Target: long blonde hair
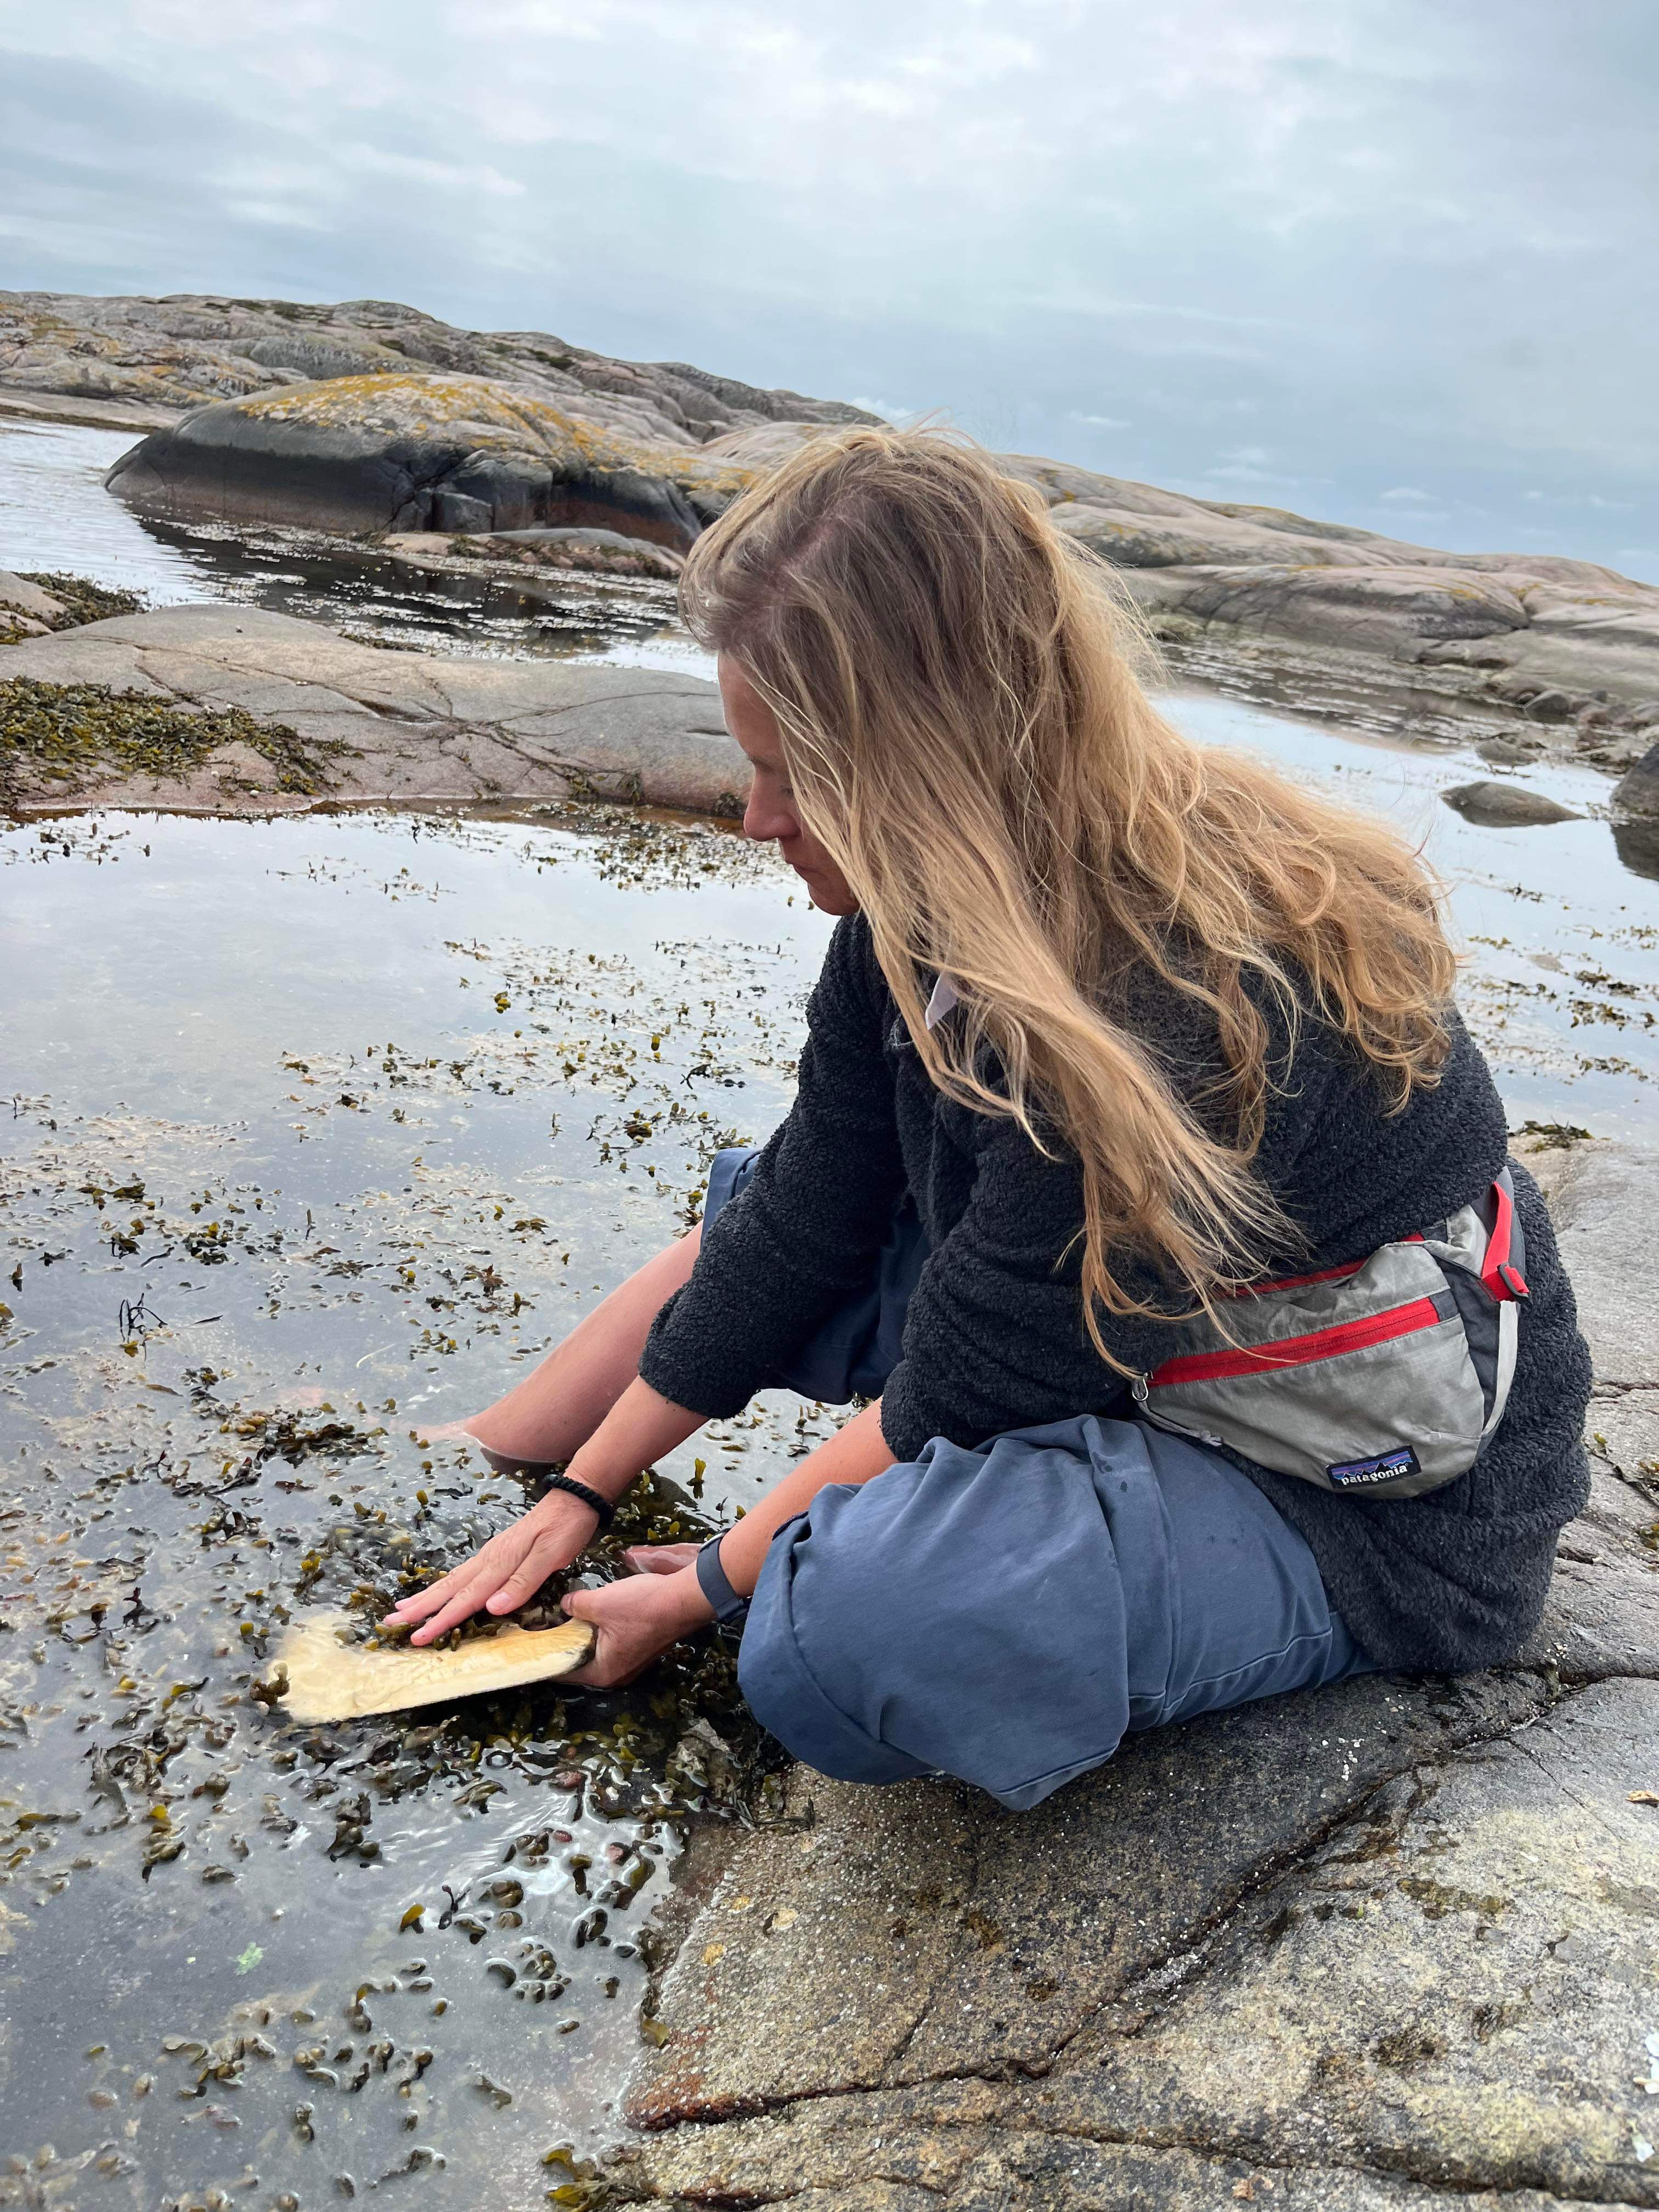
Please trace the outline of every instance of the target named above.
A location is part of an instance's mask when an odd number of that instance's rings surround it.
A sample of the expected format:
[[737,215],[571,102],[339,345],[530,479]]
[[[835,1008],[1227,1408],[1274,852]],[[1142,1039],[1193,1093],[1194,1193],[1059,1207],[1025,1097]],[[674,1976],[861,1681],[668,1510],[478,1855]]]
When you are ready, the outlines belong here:
[[[1266,1003],[1293,1036],[1305,1009],[1337,1029],[1372,1070],[1390,1112],[1438,1079],[1454,969],[1433,886],[1407,845],[1380,823],[1313,795],[1246,756],[1188,741],[1152,706],[1135,671],[1142,641],[1104,567],[1054,526],[1039,494],[1000,473],[993,457],[952,433],[860,428],[813,441],[738,501],[693,546],[681,582],[684,617],[701,642],[737,661],[775,714],[799,817],[840,868],[868,919],[879,963],[925,1067],[938,1090],[984,1114],[1012,1116],[1046,1154],[1067,1147],[1081,1169],[1083,1317],[1097,1350],[1115,1364],[1099,1317],[1168,1311],[1169,1299],[1130,1288],[1127,1258],[1149,1261],[1183,1300],[1207,1310],[1297,1240],[1253,1166],[1274,1082]],[[1182,1097],[1124,1014],[1123,987],[1148,970],[1208,1012],[1226,1072],[1200,1097]],[[964,1002],[961,1017],[927,1030],[921,978],[945,971]]]

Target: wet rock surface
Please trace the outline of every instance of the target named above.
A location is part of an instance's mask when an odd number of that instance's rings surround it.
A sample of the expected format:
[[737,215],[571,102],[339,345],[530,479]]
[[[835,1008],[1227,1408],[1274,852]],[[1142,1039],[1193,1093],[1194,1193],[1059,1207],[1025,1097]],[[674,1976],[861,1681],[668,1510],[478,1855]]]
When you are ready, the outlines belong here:
[[1539,826],[1575,818],[1571,809],[1548,797],[1519,784],[1483,780],[1448,788],[1442,795],[1444,801],[1470,821],[1486,826]]
[[470,536],[437,532],[394,533],[381,542],[383,550],[403,562],[462,574],[475,568],[480,560],[505,566],[515,581],[524,581],[523,571],[546,568],[555,572],[647,577],[672,583],[684,567],[683,558],[665,547],[612,530],[571,526],[530,528]]
[[24,575],[0,569],[0,644],[10,644],[138,610],[143,603],[140,594],[111,589],[73,575],[36,572]]
[[1109,1766],[1023,1816],[945,1783],[862,1791],[796,1771],[787,1802],[802,1830],[747,1838],[720,1865],[690,1868],[696,1900],[653,2004],[663,2039],[636,2067],[627,2108],[637,2134],[607,2169],[629,2202],[908,2207],[1202,2207],[1239,2200],[1310,2207],[1444,2206],[1489,2191],[1510,2205],[1659,2204],[1659,2016],[1653,2012],[1652,1927],[1659,1903],[1659,1309],[1650,1275],[1659,1158],[1607,1145],[1544,1140],[1535,1148],[1597,1356],[1591,1507],[1566,1532],[1544,1623],[1514,1666],[1473,1678],[1370,1678],[1131,1740]]
[[[312,623],[256,609],[208,603],[118,617],[9,647],[0,665],[0,696],[19,729],[57,704],[27,687],[99,687],[118,704],[132,696],[177,711],[182,750],[159,755],[54,749],[46,738],[9,744],[0,762],[15,807],[118,798],[125,803],[268,811],[328,799],[506,799],[590,794],[638,799],[700,812],[736,814],[746,779],[741,752],[726,732],[716,687],[695,675],[569,662],[453,659],[376,649]],[[217,714],[252,718],[258,729],[225,729],[192,761],[186,743],[190,717]]]

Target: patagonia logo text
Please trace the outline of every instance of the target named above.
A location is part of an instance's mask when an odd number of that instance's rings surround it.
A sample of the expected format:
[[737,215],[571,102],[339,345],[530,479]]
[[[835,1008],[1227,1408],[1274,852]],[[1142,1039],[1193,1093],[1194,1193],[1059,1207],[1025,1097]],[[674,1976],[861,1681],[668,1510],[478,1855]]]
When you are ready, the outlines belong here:
[[1362,1460],[1328,1466],[1326,1470],[1328,1479],[1340,1487],[1372,1486],[1419,1474],[1420,1466],[1412,1447],[1401,1447],[1386,1453]]

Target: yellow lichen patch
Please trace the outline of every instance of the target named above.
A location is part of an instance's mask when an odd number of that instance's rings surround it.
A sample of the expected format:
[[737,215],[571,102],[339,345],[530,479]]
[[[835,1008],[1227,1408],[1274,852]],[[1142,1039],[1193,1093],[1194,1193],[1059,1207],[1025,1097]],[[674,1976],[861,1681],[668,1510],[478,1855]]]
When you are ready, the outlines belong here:
[[289,386],[234,401],[238,411],[252,419],[363,430],[392,437],[436,438],[461,434],[477,450],[538,451],[555,466],[580,467],[584,473],[635,470],[687,487],[733,497],[754,480],[755,471],[725,461],[711,461],[694,451],[631,440],[541,401],[509,392],[483,377],[392,373],[355,375]]

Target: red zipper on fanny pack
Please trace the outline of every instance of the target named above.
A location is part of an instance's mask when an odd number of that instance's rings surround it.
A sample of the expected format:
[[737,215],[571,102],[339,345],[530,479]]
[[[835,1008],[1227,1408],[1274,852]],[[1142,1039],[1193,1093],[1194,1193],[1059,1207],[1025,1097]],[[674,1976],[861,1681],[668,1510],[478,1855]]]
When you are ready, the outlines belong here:
[[1163,1364],[1146,1378],[1149,1388],[1233,1378],[1268,1370],[1306,1364],[1383,1343],[1436,1325],[1443,1317],[1433,1297],[1424,1297],[1372,1316],[1365,1316],[1258,1349],[1235,1348],[1212,1352],[1182,1355]]

